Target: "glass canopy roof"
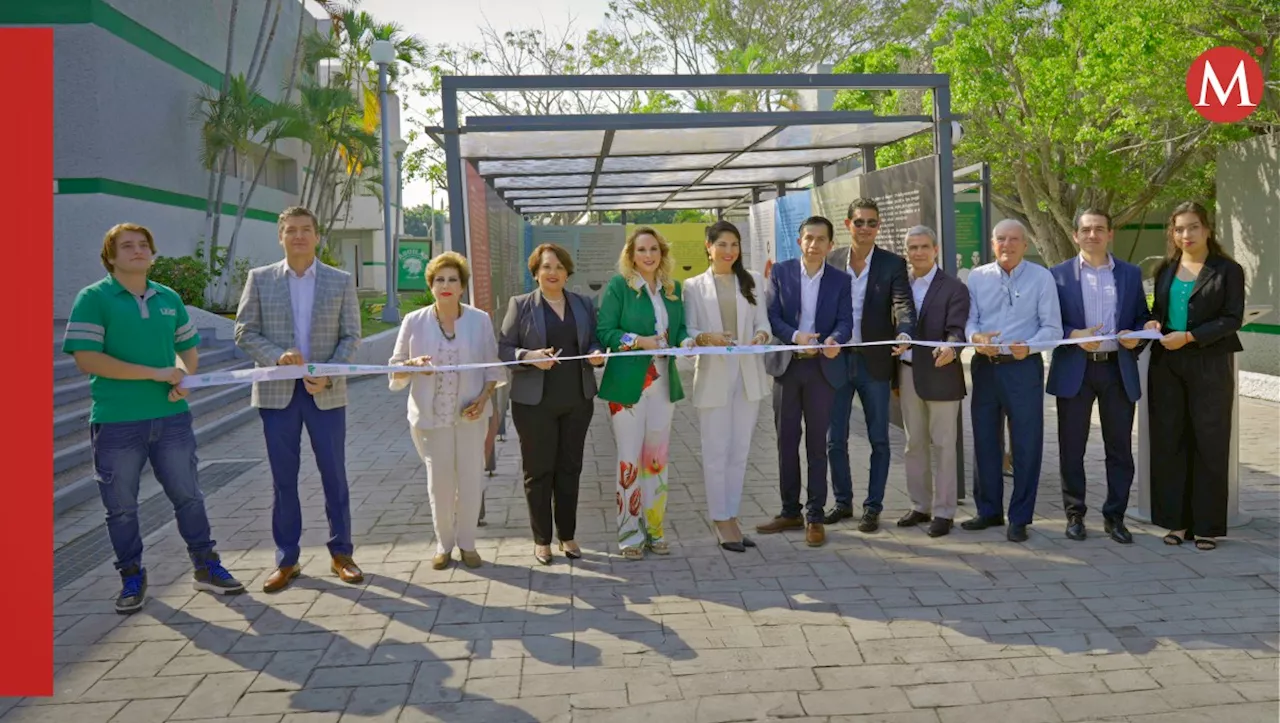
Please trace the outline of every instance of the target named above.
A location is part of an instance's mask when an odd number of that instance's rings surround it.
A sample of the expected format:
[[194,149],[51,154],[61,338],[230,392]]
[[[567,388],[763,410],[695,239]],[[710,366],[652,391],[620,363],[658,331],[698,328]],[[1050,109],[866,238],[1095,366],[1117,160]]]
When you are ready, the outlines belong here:
[[770,190],[780,183],[792,186],[821,168],[858,154],[861,147],[885,145],[934,128],[930,116],[878,117],[864,112],[798,111],[769,113],[707,113],[564,116],[469,116],[460,131],[460,155],[519,213],[590,211],[594,210],[725,209],[742,201],[753,189]]

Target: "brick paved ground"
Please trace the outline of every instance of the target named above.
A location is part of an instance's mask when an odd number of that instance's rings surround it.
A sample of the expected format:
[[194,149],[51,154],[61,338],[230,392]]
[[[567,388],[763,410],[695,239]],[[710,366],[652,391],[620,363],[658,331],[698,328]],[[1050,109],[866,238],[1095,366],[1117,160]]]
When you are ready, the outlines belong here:
[[[327,721],[692,721],[710,723],[755,720],[915,723],[1081,721],[1277,721],[1280,691],[1277,556],[1280,408],[1242,399],[1243,504],[1255,519],[1210,553],[1161,545],[1158,530],[1132,523],[1137,544],[1121,547],[1104,538],[1095,514],[1085,543],[1064,539],[1054,437],[1049,435],[1036,524],[1026,545],[1007,543],[1000,529],[938,538],[891,526],[907,500],[896,450],[884,516],[890,526],[868,536],[847,524],[829,529],[827,546],[809,550],[800,535],[757,537],[760,547],[743,555],[719,551],[706,520],[693,409],[682,402],[674,423],[670,504],[672,556],[635,563],[611,557],[614,449],[601,405],[588,442],[578,537],[588,552],[584,560],[542,567],[533,562],[514,436],[499,444],[499,467],[487,485],[487,522],[479,547],[486,567],[435,572],[427,564],[432,536],[424,473],[407,436],[403,399],[371,380],[354,385],[348,451],[358,558],[368,577],[364,586],[346,587],[326,572],[322,495],[314,471],[304,480],[306,578],[276,597],[254,592],[226,600],[191,592],[180,540],[171,523],[148,539],[152,597],[143,613],[125,619],[110,612],[119,581],[108,563],[56,593],[56,695],[52,698],[0,701],[3,722],[212,720],[260,723],[321,723]],[[216,539],[228,565],[258,591],[272,561],[269,473],[265,462],[209,496]],[[741,516],[750,524],[777,512],[774,433],[761,416]],[[202,461],[265,458],[256,422],[202,449]],[[91,503],[57,520],[59,546],[102,523],[99,507]],[[1102,455],[1096,429],[1089,458],[1092,480],[1101,480]],[[865,460],[869,449],[856,422],[853,459]],[[856,492],[865,488],[865,470],[855,467]],[[1090,504],[1096,510],[1103,485],[1094,482]]]

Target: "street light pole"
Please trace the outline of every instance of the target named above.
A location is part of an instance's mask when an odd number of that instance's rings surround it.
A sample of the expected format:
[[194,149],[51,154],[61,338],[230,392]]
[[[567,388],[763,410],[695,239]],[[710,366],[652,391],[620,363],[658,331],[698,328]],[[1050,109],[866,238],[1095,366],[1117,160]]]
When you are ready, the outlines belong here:
[[395,275],[398,265],[395,255],[391,207],[392,194],[391,177],[391,166],[393,159],[391,152],[391,140],[389,136],[388,69],[389,64],[394,61],[394,48],[391,42],[386,40],[376,40],[372,43],[370,52],[373,60],[379,67],[379,92],[381,116],[380,130],[382,151],[381,156],[383,210],[384,214],[385,256],[385,266],[387,299],[382,311],[381,319],[385,322],[395,324],[400,322],[395,291]]

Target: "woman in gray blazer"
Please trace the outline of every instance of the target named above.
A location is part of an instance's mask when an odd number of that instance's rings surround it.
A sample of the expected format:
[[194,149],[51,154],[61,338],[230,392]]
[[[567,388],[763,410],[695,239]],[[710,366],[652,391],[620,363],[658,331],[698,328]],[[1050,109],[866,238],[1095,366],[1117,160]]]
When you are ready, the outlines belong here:
[[[504,361],[528,362],[512,367],[512,418],[518,432],[523,462],[525,492],[538,562],[544,565],[552,563],[551,542],[553,521],[561,550],[572,560],[582,556],[575,538],[577,499],[586,435],[593,416],[596,381],[591,367],[604,364],[604,351],[596,336],[596,312],[591,299],[563,288],[575,269],[571,255],[555,244],[541,244],[529,256],[528,267],[539,288],[530,293],[511,297],[499,337],[499,357]],[[560,361],[557,357],[571,357],[589,354],[588,364],[580,360]]]

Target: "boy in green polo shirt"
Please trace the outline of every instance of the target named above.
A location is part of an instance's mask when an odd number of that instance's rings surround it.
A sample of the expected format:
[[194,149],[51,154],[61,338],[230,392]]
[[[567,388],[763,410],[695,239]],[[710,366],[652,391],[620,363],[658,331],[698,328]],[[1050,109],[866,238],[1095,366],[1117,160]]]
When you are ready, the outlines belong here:
[[115,605],[117,612],[128,615],[141,609],[146,599],[147,577],[141,562],[143,547],[138,518],[138,494],[143,467],[149,459],[158,481],[173,504],[177,524],[195,568],[193,587],[219,594],[240,593],[244,588],[222,565],[214,547],[197,472],[196,443],[182,379],[197,370],[199,336],[178,293],[146,278],[155,254],[154,238],[148,228],[124,222],[111,228],[105,236],[100,259],[110,275],[78,292],[67,325],[62,351],[73,354],[78,368],[90,376],[91,403],[90,430],[95,476],[106,512],[106,523],[124,585]]

